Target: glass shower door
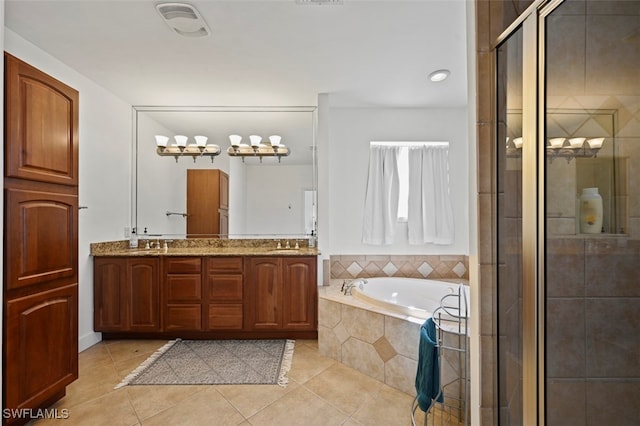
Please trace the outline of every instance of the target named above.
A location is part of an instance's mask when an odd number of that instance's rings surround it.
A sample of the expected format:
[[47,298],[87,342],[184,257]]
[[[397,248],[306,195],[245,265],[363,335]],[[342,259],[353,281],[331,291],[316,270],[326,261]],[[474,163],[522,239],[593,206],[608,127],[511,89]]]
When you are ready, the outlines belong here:
[[499,412],[499,425],[522,425],[522,401],[523,397],[522,376],[523,359],[522,344],[522,275],[522,155],[523,68],[523,32],[521,28],[516,31],[498,47],[497,66],[498,119],[497,134],[497,204],[496,208],[498,232],[496,243],[498,264],[497,277],[498,376]]
[[[546,424],[551,426],[580,425],[637,425],[640,420],[640,93],[640,0],[623,1],[566,1],[554,9],[543,11],[540,24],[544,40],[544,141],[548,145],[544,169],[545,231],[545,393],[544,397]],[[583,193],[598,194],[584,198]]]

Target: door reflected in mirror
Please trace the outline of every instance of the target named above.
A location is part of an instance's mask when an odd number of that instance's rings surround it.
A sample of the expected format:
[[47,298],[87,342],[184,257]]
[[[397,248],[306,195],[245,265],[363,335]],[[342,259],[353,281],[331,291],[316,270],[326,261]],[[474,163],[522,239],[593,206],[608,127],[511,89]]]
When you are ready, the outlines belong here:
[[[317,193],[315,135],[316,107],[277,107],[239,108],[199,107],[134,107],[136,137],[134,151],[132,199],[132,221],[139,230],[146,228],[151,235],[171,235],[177,238],[219,235],[232,238],[255,238],[277,236],[305,237],[315,230]],[[193,203],[193,197],[205,198],[205,204],[216,196],[208,188],[195,190],[191,202],[187,201],[189,173],[196,175],[198,170],[218,170],[228,177],[228,210],[212,214],[210,220],[217,223],[211,227],[188,229],[187,224],[191,219],[190,205],[194,215],[197,203]],[[230,157],[226,152],[230,144],[229,135],[240,135],[248,145],[250,135],[260,135],[265,142],[273,135],[279,135],[282,143],[290,150],[290,155],[279,159],[275,157]],[[172,144],[174,134],[188,136],[187,144],[195,144],[194,135],[205,135],[209,144],[219,145],[223,153],[214,157],[182,156],[175,158],[156,154],[156,135],[167,136]]]

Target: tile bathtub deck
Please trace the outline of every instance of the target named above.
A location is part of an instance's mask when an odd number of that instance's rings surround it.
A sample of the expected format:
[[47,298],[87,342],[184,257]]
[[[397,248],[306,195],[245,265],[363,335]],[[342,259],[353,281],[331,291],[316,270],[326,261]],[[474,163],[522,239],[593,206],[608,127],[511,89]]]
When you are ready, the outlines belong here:
[[[387,426],[411,424],[410,411],[413,396],[397,390],[320,354],[316,340],[297,340],[287,388],[265,385],[161,386],[126,386],[117,390],[113,389],[123,378],[163,344],[166,340],[120,340],[100,342],[79,355],[79,379],[67,388],[67,395],[50,408],[68,409],[69,419],[35,421],[35,425],[61,424],[65,426],[90,424],[95,425],[305,425],[383,425]],[[417,424],[422,424],[423,414],[418,410]]]

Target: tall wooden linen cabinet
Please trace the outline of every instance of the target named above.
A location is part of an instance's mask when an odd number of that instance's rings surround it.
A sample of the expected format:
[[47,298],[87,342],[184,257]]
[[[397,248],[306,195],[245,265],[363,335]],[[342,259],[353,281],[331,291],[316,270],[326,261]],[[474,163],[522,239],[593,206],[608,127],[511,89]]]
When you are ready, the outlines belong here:
[[228,217],[229,201],[229,176],[219,169],[187,169],[187,237],[219,237],[224,238],[228,236],[229,221]]
[[[3,408],[20,410],[44,408],[65,395],[66,386],[78,377],[78,94],[79,92],[5,52],[5,122],[4,227]],[[9,424],[25,423],[18,417],[4,420]]]

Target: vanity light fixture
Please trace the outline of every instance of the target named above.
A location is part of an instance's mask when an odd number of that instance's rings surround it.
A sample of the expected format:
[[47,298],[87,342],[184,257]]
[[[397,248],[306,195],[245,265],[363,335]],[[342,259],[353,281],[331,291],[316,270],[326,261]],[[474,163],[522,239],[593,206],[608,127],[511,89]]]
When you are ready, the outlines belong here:
[[162,135],[155,135],[157,149],[156,150],[157,154],[161,156],[173,156],[177,163],[180,157],[185,156],[192,157],[195,163],[198,157],[202,157],[209,156],[213,164],[214,157],[220,154],[221,150],[219,146],[215,144],[207,144],[208,139],[206,136],[198,135],[194,137],[196,144],[188,144],[188,137],[184,135],[178,135],[174,136],[175,143],[168,146],[169,137]]
[[434,71],[428,75],[431,82],[440,82],[448,78],[450,74],[450,71],[446,69],[442,69]]
[[[604,137],[593,138],[577,137],[570,138],[560,137],[549,138],[546,148],[547,156],[551,163],[557,157],[566,158],[568,163],[574,158],[587,158],[596,157],[599,151],[602,147],[605,139]],[[506,139],[506,153],[508,158],[521,157],[522,137],[515,138],[510,142],[508,136]]]
[[281,143],[281,136],[277,135],[270,136],[268,142],[263,142],[261,136],[257,135],[249,135],[250,145],[241,143],[242,137],[239,135],[235,134],[229,136],[231,146],[228,148],[227,152],[229,156],[234,156],[241,157],[244,163],[245,157],[258,157],[262,163],[262,157],[277,157],[279,162],[281,161],[281,157],[288,156],[291,152],[285,145]]

